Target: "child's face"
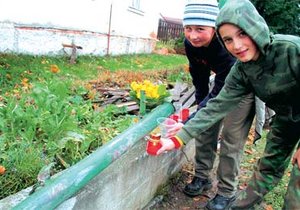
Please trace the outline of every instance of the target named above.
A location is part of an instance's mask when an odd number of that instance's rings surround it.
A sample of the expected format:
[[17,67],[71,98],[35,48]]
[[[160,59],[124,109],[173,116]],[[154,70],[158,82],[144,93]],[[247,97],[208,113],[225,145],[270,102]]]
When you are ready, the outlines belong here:
[[225,45],[225,46],[230,53],[242,62],[247,62],[253,60],[255,60],[254,61],[258,59],[260,53],[256,45],[252,40],[243,30],[236,26],[231,24],[225,24],[220,27],[219,32],[220,35]]
[[191,26],[185,26],[184,28],[184,32],[186,39],[188,39],[193,46],[196,47],[208,47],[214,35],[215,31],[216,30],[212,27],[207,26],[189,25]]

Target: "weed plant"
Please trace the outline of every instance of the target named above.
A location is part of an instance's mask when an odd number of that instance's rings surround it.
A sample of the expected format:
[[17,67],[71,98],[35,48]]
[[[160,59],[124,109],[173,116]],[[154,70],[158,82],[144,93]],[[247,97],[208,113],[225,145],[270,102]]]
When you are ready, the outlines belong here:
[[[155,71],[161,69],[177,69],[182,70],[182,65],[186,63],[186,58],[182,56],[170,55],[166,56],[158,55],[132,55],[109,57],[101,57],[83,56],[78,58],[76,65],[70,65],[68,57],[52,57],[6,54],[0,54],[0,160],[0,165],[4,166],[6,171],[0,178],[0,199],[17,192],[36,183],[43,173],[45,178],[76,163],[129,127],[136,121],[136,116],[127,114],[126,110],[118,108],[114,105],[107,106],[102,110],[96,109],[93,100],[97,100],[98,95],[88,82],[101,77],[102,72],[114,72],[119,70],[138,71]],[[43,171],[45,167],[52,170]],[[172,80],[176,80],[173,74]],[[183,76],[178,73],[178,77]]]

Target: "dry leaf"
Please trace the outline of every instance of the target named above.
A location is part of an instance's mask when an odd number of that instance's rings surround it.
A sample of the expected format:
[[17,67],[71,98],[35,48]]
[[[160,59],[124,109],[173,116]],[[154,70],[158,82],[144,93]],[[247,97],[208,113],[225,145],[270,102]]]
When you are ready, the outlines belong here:
[[6,170],[4,166],[0,165],[0,175],[3,175],[4,174]]
[[200,199],[200,197],[194,197],[193,200],[195,201],[199,201]]
[[273,207],[271,205],[267,205],[265,209],[266,210],[273,210]]
[[246,148],[245,153],[249,154],[253,154],[253,153],[252,149],[247,149]]
[[248,161],[250,163],[255,163],[257,161],[256,158],[253,158]]
[[239,188],[241,190],[247,189],[245,188],[249,185],[246,183],[244,183],[240,185]]

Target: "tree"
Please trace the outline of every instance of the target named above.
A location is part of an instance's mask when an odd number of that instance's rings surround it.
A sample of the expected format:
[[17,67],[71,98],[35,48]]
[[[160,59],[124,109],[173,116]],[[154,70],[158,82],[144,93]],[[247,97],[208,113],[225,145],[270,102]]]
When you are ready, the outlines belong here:
[[267,23],[269,27],[271,32],[276,33],[300,35],[300,0],[271,0],[273,1],[267,0],[250,0],[255,6],[259,13],[263,16]]

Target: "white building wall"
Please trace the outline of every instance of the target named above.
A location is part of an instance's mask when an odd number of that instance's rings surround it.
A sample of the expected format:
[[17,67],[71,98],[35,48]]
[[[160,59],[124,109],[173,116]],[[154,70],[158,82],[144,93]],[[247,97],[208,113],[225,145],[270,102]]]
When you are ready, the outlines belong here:
[[132,0],[26,0],[0,0],[2,9],[0,15],[0,52],[11,52],[40,55],[48,54],[53,55],[63,54],[71,49],[64,49],[62,44],[71,44],[72,42],[83,49],[76,51],[80,54],[105,55],[108,53],[112,55],[134,53],[151,53],[155,45],[155,40],[149,35],[157,32],[159,14],[148,5],[152,2],[145,0],[141,0],[142,12],[136,13],[129,9]]

